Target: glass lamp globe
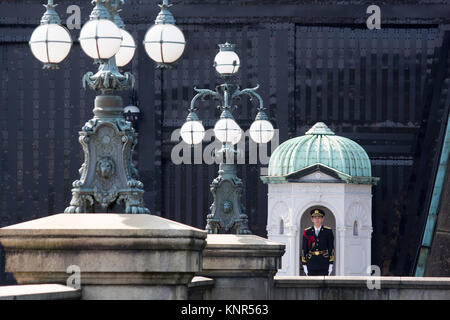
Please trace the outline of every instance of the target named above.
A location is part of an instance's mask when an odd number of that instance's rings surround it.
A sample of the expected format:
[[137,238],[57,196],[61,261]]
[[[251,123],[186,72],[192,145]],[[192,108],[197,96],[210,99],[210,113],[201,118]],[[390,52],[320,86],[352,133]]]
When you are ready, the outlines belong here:
[[102,19],[97,20],[91,20],[86,23],[81,30],[79,39],[81,47],[88,56],[94,59],[102,59],[106,60],[111,58],[119,51],[122,41],[122,33],[118,26],[110,20]]
[[197,121],[193,120],[195,121],[189,121],[185,122],[181,128],[180,133],[183,140],[185,142],[192,145],[201,143],[205,135],[205,130],[201,122]]
[[235,144],[240,141],[242,135],[242,131],[238,124],[232,119],[228,118],[224,118],[219,120],[215,125],[214,129],[214,133],[217,139],[223,143],[230,143]]
[[146,51],[150,58],[156,62],[161,66],[172,63],[179,59],[183,53],[186,42],[182,31],[176,26],[172,24],[154,24],[147,32],[143,43]]
[[68,31],[63,26],[56,24],[44,24],[37,27],[32,34],[29,42],[30,48],[34,56],[43,63],[50,65],[56,65],[66,58],[71,49],[72,43],[71,37]]
[[261,144],[262,143],[268,143],[273,137],[274,133],[274,129],[272,125],[269,121],[265,120],[255,120],[250,127],[249,134],[250,132],[250,137],[257,143]]
[[135,42],[133,38],[130,33],[123,29],[120,29],[122,36],[123,39],[119,50],[116,54],[115,56],[116,60],[116,64],[118,67],[122,67],[128,64],[134,56],[136,48]]
[[240,62],[239,56],[234,52],[235,44],[226,43],[224,44],[219,44],[220,52],[214,57],[214,66],[217,72],[222,75],[226,76],[235,74],[239,70]]

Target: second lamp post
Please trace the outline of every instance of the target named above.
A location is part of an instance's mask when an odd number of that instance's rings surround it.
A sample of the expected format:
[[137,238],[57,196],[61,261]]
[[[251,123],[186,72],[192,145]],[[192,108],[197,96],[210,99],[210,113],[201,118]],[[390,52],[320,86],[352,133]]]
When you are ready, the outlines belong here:
[[214,60],[214,67],[225,82],[217,87],[215,91],[207,89],[194,89],[197,93],[192,100],[186,121],[181,130],[181,137],[187,144],[196,144],[201,143],[205,134],[205,130],[196,113],[195,102],[200,98],[209,96],[221,102],[218,107],[221,111],[220,119],[216,123],[214,129],[215,136],[222,144],[222,148],[214,153],[221,159],[219,166],[218,177],[213,180],[210,187],[214,200],[207,218],[206,229],[208,233],[225,233],[234,229],[237,234],[251,234],[248,225],[248,217],[244,211],[244,207],[240,199],[243,191],[243,185],[242,180],[236,176],[236,166],[234,162],[236,152],[234,145],[242,139],[242,130],[233,118],[232,111],[232,103],[236,98],[246,95],[252,100],[256,98],[259,103],[257,116],[250,128],[250,137],[257,143],[267,143],[272,139],[274,132],[273,126],[268,120],[261,96],[255,92],[259,86],[241,90],[238,85],[233,84],[229,81],[239,69],[240,65],[239,56],[234,52],[235,45],[228,43],[218,45],[220,49]]

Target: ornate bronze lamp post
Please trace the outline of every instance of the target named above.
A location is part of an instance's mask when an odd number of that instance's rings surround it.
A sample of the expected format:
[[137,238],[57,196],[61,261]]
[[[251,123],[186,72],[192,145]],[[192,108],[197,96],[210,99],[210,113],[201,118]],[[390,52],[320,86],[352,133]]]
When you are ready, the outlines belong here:
[[[79,39],[81,47],[86,54],[99,63],[98,73],[87,72],[82,79],[83,86],[102,92],[96,97],[93,111],[94,117],[85,124],[80,133],[79,139],[84,151],[85,159],[80,169],[80,179],[73,182],[72,199],[65,212],[70,213],[79,213],[94,212],[96,203],[100,204],[103,209],[112,208],[118,203],[124,204],[124,213],[150,213],[143,201],[143,184],[138,179],[138,173],[132,162],[132,152],[137,142],[137,135],[131,124],[123,118],[123,107],[122,98],[114,93],[118,91],[133,88],[135,79],[131,73],[126,72],[122,75],[117,66],[123,66],[130,62],[134,54],[136,46],[132,37],[124,28],[124,24],[119,15],[119,7],[124,4],[124,0],[94,0],[95,7],[90,15],[90,19],[82,28]],[[44,68],[54,68],[68,55],[72,43],[69,32],[61,25],[52,0],[48,0],[47,9],[41,21],[41,26],[35,29],[30,40],[30,46],[34,56],[44,63]],[[171,6],[164,0],[154,26],[148,30],[144,43],[146,51],[159,67],[167,67],[182,56],[185,44],[183,33],[175,26],[173,17],[167,9]]]
[[215,125],[214,130],[215,136],[222,144],[222,148],[214,153],[221,159],[217,178],[213,180],[210,187],[214,200],[207,218],[206,229],[208,233],[221,233],[231,231],[234,227],[237,234],[251,234],[248,225],[248,217],[244,212],[244,207],[240,199],[243,189],[243,184],[236,174],[236,165],[234,161],[236,153],[234,146],[242,138],[242,130],[233,118],[232,111],[232,104],[234,100],[244,95],[248,96],[252,100],[256,98],[259,104],[257,116],[250,128],[250,136],[256,143],[267,143],[272,139],[274,132],[273,126],[268,120],[261,96],[256,91],[259,87],[243,89],[229,81],[239,69],[240,61],[234,50],[235,46],[229,43],[219,45],[220,50],[214,60],[214,67],[224,81],[221,85],[217,86],[215,90],[193,88],[197,93],[192,100],[186,121],[181,130],[182,139],[189,144],[196,144],[201,143],[205,131],[196,113],[195,102],[200,98],[204,98],[208,96],[220,101],[218,108],[222,111],[219,119]]

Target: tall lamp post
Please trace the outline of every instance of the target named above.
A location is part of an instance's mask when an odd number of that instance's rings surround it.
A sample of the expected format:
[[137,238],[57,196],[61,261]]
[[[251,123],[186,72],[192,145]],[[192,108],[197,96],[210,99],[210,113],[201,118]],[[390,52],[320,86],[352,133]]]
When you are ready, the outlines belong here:
[[[123,118],[123,107],[122,98],[116,95],[116,91],[133,88],[135,79],[130,72],[121,73],[118,68],[129,63],[134,55],[136,46],[133,38],[124,28],[124,24],[119,15],[119,7],[124,4],[124,0],[93,0],[95,6],[90,15],[89,20],[81,29],[79,40],[82,50],[99,64],[98,73],[88,72],[82,78],[83,86],[102,92],[96,97],[93,111],[94,117],[85,124],[79,134],[79,139],[84,151],[85,159],[79,171],[81,178],[73,182],[72,197],[70,204],[64,211],[68,213],[76,213],[95,212],[95,204],[100,204],[103,209],[113,209],[116,204],[123,203],[125,213],[150,213],[143,201],[143,184],[138,179],[138,172],[132,162],[132,153],[137,141],[137,134],[131,124]],[[72,43],[69,32],[61,25],[53,0],[48,0],[47,10],[41,20],[41,25],[34,30],[29,43],[34,56],[44,64],[44,68],[56,69],[58,65],[69,53]],[[158,67],[167,67],[181,57],[185,44],[183,33],[175,26],[173,17],[167,9],[171,6],[164,0],[154,26],[148,30],[144,43],[146,52],[156,62]]]
[[234,145],[239,142],[242,136],[242,130],[233,118],[232,112],[234,100],[244,95],[248,96],[252,100],[256,98],[259,104],[257,116],[250,128],[250,137],[257,143],[267,143],[272,139],[274,132],[273,126],[268,120],[261,96],[256,91],[260,86],[241,90],[239,86],[231,83],[231,79],[239,69],[240,65],[239,57],[234,50],[236,45],[228,43],[218,45],[220,49],[214,60],[214,67],[224,82],[214,90],[193,88],[197,93],[192,99],[187,118],[180,131],[182,139],[189,144],[199,144],[203,139],[205,130],[196,113],[195,102],[209,96],[221,102],[218,107],[221,111],[220,119],[216,123],[214,129],[215,136],[222,144],[222,148],[214,153],[222,160],[219,166],[218,177],[213,180],[210,187],[214,200],[207,217],[206,232],[211,233],[221,233],[228,232],[234,228],[237,234],[251,234],[248,225],[248,217],[244,212],[244,207],[241,201],[243,186],[242,180],[236,176],[236,165],[234,161],[236,153]]

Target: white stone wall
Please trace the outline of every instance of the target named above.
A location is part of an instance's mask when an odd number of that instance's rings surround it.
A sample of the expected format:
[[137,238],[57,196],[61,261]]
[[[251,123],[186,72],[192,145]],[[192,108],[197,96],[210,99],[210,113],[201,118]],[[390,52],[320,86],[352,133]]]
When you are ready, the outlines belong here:
[[335,238],[335,275],[366,275],[366,269],[371,263],[371,236],[372,232],[371,211],[371,185],[345,184],[322,173],[318,172],[302,178],[299,183],[269,184],[268,203],[268,221],[267,230],[269,239],[286,245],[286,252],[282,259],[282,267],[276,275],[299,275],[300,263],[300,243],[303,231],[300,227],[303,214],[308,214],[311,208],[317,206],[325,207],[335,218],[336,227],[333,231]]

